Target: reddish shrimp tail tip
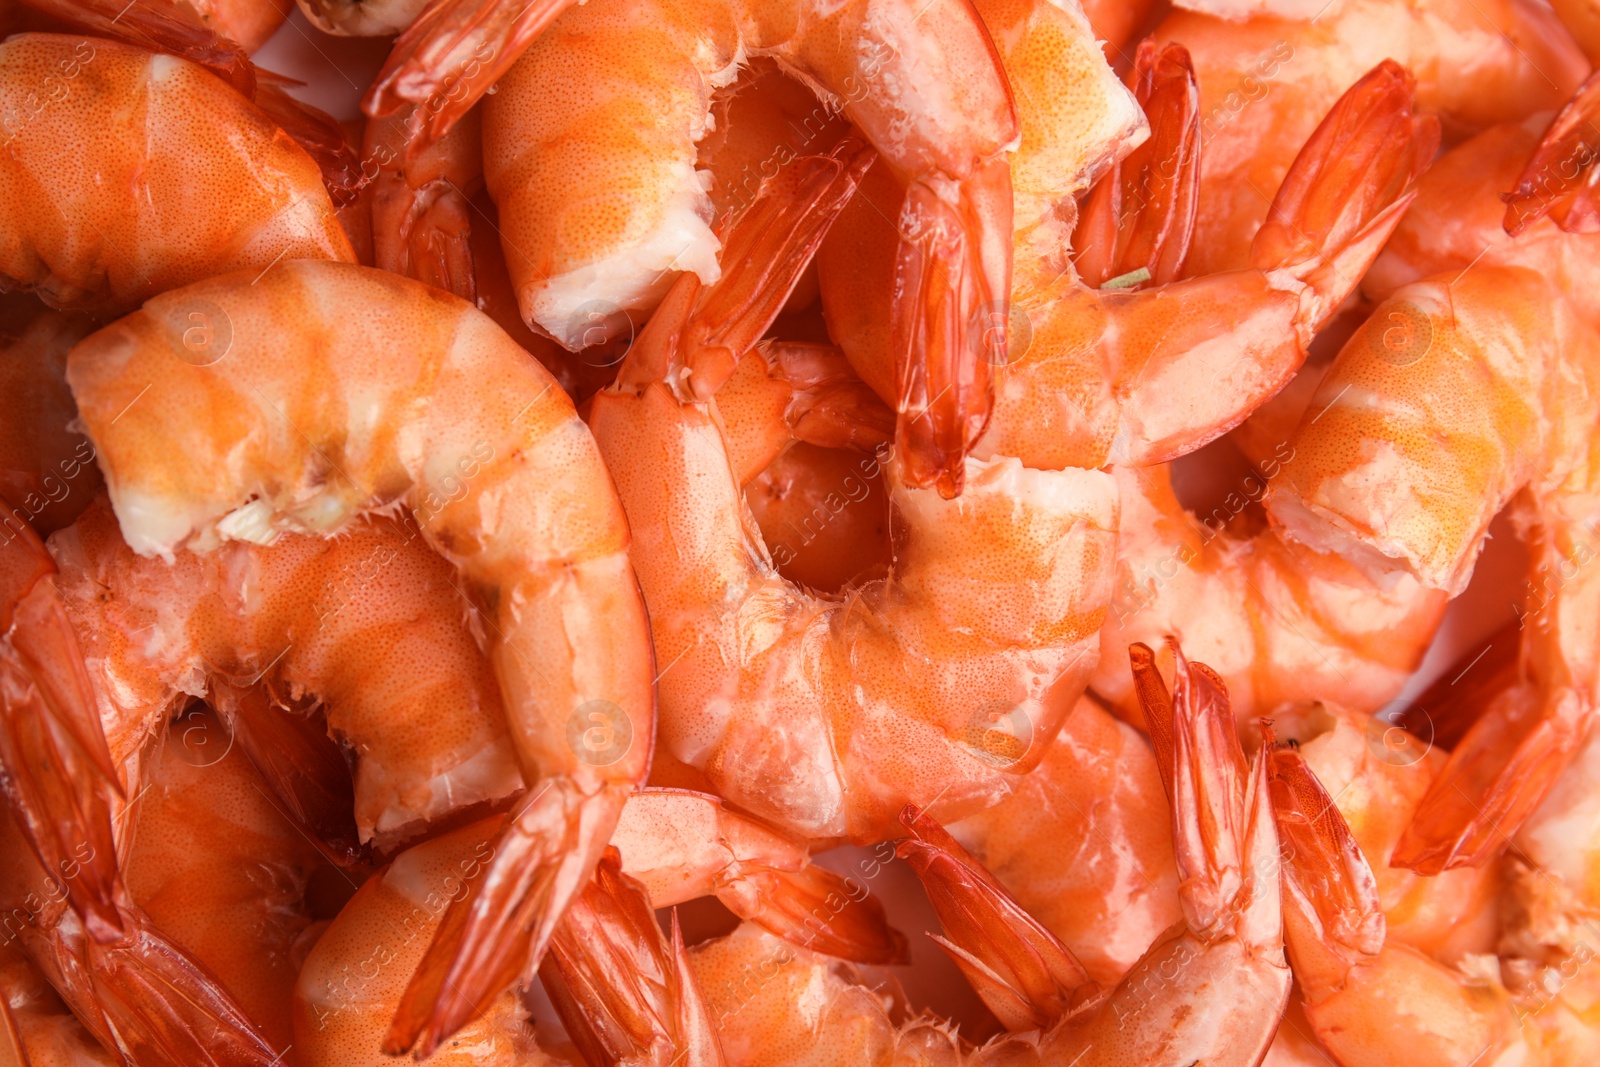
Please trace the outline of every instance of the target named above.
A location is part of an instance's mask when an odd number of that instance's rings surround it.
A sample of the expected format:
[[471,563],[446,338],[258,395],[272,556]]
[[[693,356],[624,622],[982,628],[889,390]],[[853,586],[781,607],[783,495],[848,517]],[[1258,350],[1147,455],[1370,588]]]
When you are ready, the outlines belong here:
[[1389,860],[1390,864],[1431,876],[1457,866],[1481,866],[1497,856],[1524,823],[1575,756],[1582,737],[1586,709],[1578,692],[1563,689],[1549,696],[1529,682],[1503,690],[1467,732],[1423,798]]
[[29,949],[73,1011],[109,1049],[126,1049],[128,1063],[179,1064],[195,1067],[272,1067],[283,1064],[284,1052],[274,1050],[214,975],[165,937],[142,911],[124,903],[120,916],[125,935],[103,944],[60,925]]
[[72,904],[94,938],[107,941],[123,933],[115,905],[117,862],[111,827],[111,797],[122,793],[104,735],[82,653],[63,601],[52,580],[56,568],[31,528],[7,526],[0,534],[0,697],[0,784],[37,858],[52,878],[61,880]]
[[1504,230],[1513,237],[1541,218],[1549,217],[1563,231],[1574,233],[1600,232],[1600,205],[1595,190],[1600,181],[1600,169],[1595,166],[1600,147],[1600,72],[1588,78],[1550,124],[1527,163],[1512,191],[1501,195],[1507,206],[1503,223]]
[[213,695],[219,711],[229,719],[243,753],[261,775],[276,800],[276,806],[306,833],[330,861],[342,867],[356,866],[368,857],[354,819],[354,785],[350,770],[338,745],[328,736],[321,711],[303,715],[272,699],[260,684],[245,687],[219,686]]
[[1192,238],[1199,187],[1200,114],[1198,89],[1189,53],[1181,45],[1169,44],[1159,50],[1151,38],[1140,43],[1135,62],[1135,91],[1152,130],[1149,138],[1102,177],[1086,199],[1074,237],[1075,261],[1080,277],[1088,285],[1131,289],[1146,284],[1160,285],[1178,279]]
[[911,864],[927,890],[946,936],[938,939],[984,1001],[1008,1030],[1032,1030],[1050,1026],[1096,989],[1084,969],[1065,946],[1017,903],[1005,888],[941,826],[912,804],[901,812],[901,821],[912,834],[897,845],[897,855]]
[[1011,360],[1011,194],[1009,165],[1002,160],[984,167],[961,183],[954,203],[925,183],[913,181],[902,208],[890,332],[898,377],[896,448],[906,482],[915,487],[935,486],[946,499],[957,497],[963,487],[965,458],[988,425],[993,403],[991,380],[994,368]]
[[407,150],[413,157],[444,137],[460,117],[467,113],[573,0],[433,0],[395,41],[391,53],[362,101],[363,110],[371,117],[386,117],[411,104],[425,117]]
[[715,1067],[723,1062],[709,1011],[694,982],[674,909],[671,942],[663,936],[643,887],[621,872],[619,854],[608,847],[592,880],[557,928],[538,972],[552,1003],[586,1063],[608,1067],[619,1064],[668,1063],[694,1067]]
[[619,387],[638,389],[654,381],[680,377],[673,372],[681,367],[690,372],[682,385],[691,400],[704,401],[713,396],[776,318],[834,220],[843,209],[877,155],[854,135],[845,137],[829,155],[798,158],[763,183],[757,196],[723,233],[722,277],[715,285],[704,287],[691,272],[679,277],[634,344],[618,378]]
[[740,916],[795,944],[838,958],[871,965],[902,965],[910,962],[906,937],[889,925],[882,904],[860,885],[828,869],[810,865],[794,872],[745,863],[737,880],[718,894],[718,899]]
[[1296,748],[1278,745],[1270,724],[1263,723],[1264,747],[1272,805],[1285,863],[1285,884],[1327,950],[1339,952],[1348,963],[1363,962],[1381,950],[1386,933],[1376,879],[1341,812]]
[[1366,271],[1413,198],[1415,181],[1433,160],[1441,132],[1437,118],[1413,113],[1415,80],[1407,70],[1391,60],[1384,60],[1342,95],[1308,139],[1286,175],[1252,247],[1252,263],[1261,270],[1285,270],[1305,280],[1317,297],[1310,320],[1315,326],[1331,315]]
[[612,785],[585,796],[572,782],[550,778],[520,802],[496,840],[494,853],[462,899],[452,902],[401,999],[384,1042],[384,1051],[396,1055],[411,1050],[423,1060],[452,1034],[474,1018],[540,960],[562,915],[590,878],[620,815],[627,791]]

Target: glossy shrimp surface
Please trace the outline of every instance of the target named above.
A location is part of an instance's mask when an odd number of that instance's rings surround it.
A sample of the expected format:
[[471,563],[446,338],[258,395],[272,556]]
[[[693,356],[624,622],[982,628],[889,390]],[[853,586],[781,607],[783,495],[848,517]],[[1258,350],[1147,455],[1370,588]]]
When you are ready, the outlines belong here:
[[115,314],[157,294],[231,269],[263,269],[280,258],[354,259],[312,158],[260,110],[206,70],[181,58],[148,52],[106,39],[23,33],[0,42],[0,108],[9,147],[0,161],[0,218],[4,218],[0,268],[6,287],[36,290],[48,303]]
[[[404,500],[430,543],[455,565],[459,581],[480,600],[511,739],[526,778],[536,783],[501,843],[501,861],[536,873],[535,886],[496,877],[460,911],[409,1004],[403,1048],[419,1035],[461,938],[492,943],[491,961],[455,961],[428,1047],[472,1016],[472,1004],[509,985],[530,952],[536,957],[566,901],[579,888],[609,836],[625,795],[644,774],[654,709],[650,644],[620,508],[592,440],[555,383],[479,311],[411,281],[352,265],[295,261],[258,275],[232,275],[164,296],[80,345],[68,370],[82,418],[98,448],[123,535],[134,551],[171,558],[181,544],[204,550],[226,539],[263,540],[286,528],[328,536],[366,512]],[[166,324],[192,302],[204,302],[230,323],[231,351],[205,367],[173,358]],[[242,465],[222,460],[241,437],[252,441]],[[197,405],[213,411],[208,422],[174,416]],[[297,322],[293,344],[277,324]],[[363,417],[350,423],[356,397]]]
[[962,475],[959,461],[987,415],[986,369],[967,344],[966,324],[976,307],[1009,289],[1009,172],[1002,154],[1017,134],[1010,94],[981,21],[964,0],[941,0],[932,7],[907,3],[641,5],[599,0],[566,11],[505,77],[484,111],[485,177],[500,210],[507,259],[525,318],[569,347],[577,348],[590,329],[613,335],[629,321],[627,311],[655,306],[679,270],[713,283],[722,269],[706,191],[695,169],[695,144],[708,133],[712,90],[733,80],[746,57],[768,56],[819,92],[821,120],[841,113],[858,127],[909,189],[895,212],[905,234],[894,275],[904,295],[881,310],[892,317],[895,359],[903,377],[895,398],[914,485],[939,481],[947,493],[958,491]]
[[[728,241],[753,257],[701,296],[696,279],[680,279],[660,333],[639,338],[616,386],[595,397],[590,418],[638,539],[638,564],[663,669],[661,749],[724,799],[802,838],[872,841],[893,830],[895,814],[911,798],[953,812],[992,804],[1019,762],[1036,758],[1059,718],[1040,699],[1059,676],[1086,671],[1085,640],[1095,630],[1115,506],[1107,476],[1096,472],[1034,472],[1009,459],[970,465],[968,490],[954,502],[904,484],[898,460],[889,465],[893,505],[906,533],[889,580],[838,600],[809,595],[778,576],[748,517],[711,402],[696,398],[695,389],[714,393],[741,353],[732,338],[757,334],[785,297],[805,255],[775,242],[820,237],[818,217],[852,178],[842,159],[801,160],[813,204],[765,196]],[[716,316],[730,306],[752,316],[728,321]],[[948,663],[932,675],[915,663]],[[699,343],[708,334],[729,339],[719,344]]]

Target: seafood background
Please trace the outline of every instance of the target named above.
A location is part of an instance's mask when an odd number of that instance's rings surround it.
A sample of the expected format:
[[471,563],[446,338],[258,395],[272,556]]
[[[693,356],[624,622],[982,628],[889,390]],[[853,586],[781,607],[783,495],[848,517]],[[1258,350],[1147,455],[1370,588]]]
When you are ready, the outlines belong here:
[[[1162,626],[1191,606],[1181,577],[1157,576],[1146,592],[1111,572],[1113,554],[1173,564],[1172,546],[1158,539],[1167,478],[1176,502],[1204,522],[1201,544],[1252,544],[1281,513],[1283,452],[1304,412],[1334,410],[1344,394],[1317,381],[1353,362],[1365,314],[1402,286],[1461,265],[1430,244],[1424,208],[1445,217],[1466,194],[1426,168],[1492,134],[1528,151],[1600,54],[1600,17],[1579,2],[1084,3],[1089,22],[1112,40],[1090,119],[1050,114],[1030,5],[989,0],[969,8],[983,14],[1021,123],[1008,120],[975,76],[960,164],[926,162],[933,148],[890,159],[896,124],[827,110],[804,160],[782,182],[757,183],[775,131],[806,128],[816,103],[804,85],[827,85],[831,62],[801,49],[763,48],[745,26],[739,58],[753,60],[739,84],[761,84],[762,100],[718,94],[732,79],[714,56],[660,99],[714,115],[692,166],[710,168],[714,216],[687,239],[711,239],[755,249],[764,274],[718,258],[715,240],[701,258],[567,266],[580,297],[592,283],[614,286],[604,299],[581,301],[562,288],[563,266],[531,266],[543,243],[561,254],[572,233],[540,231],[541,211],[491,196],[531,166],[524,146],[560,141],[524,114],[562,105],[556,75],[508,74],[503,67],[474,90],[489,94],[451,129],[431,126],[422,152],[409,155],[410,98],[392,39],[328,33],[340,20],[391,19],[382,30],[424,40],[405,4],[351,10],[303,3],[251,27],[251,61],[302,83],[272,90],[289,94],[341,122],[354,141],[351,159],[312,158],[293,175],[296,190],[328,190],[327,210],[306,208],[314,236],[277,269],[252,250],[152,281],[152,267],[74,306],[133,313],[66,359],[39,408],[78,404],[82,420],[54,452],[78,456],[85,510],[31,516],[49,538],[51,603],[40,610],[79,628],[89,663],[45,701],[117,707],[103,754],[62,735],[41,743],[78,764],[85,785],[69,800],[83,827],[103,815],[112,832],[82,831],[98,851],[120,860],[103,884],[70,876],[45,906],[26,890],[46,881],[29,847],[51,832],[13,816],[0,827],[5,857],[17,857],[0,891],[61,962],[93,940],[96,921],[138,939],[141,989],[186,987],[183,943],[228,988],[173,1022],[193,1034],[221,1033],[207,1062],[263,1063],[292,1048],[302,1063],[352,1063],[347,1049],[382,1046],[389,1055],[431,1053],[436,1063],[788,1062],[780,1057],[786,1008],[810,997],[830,1004],[823,1047],[835,1062],[1398,1064],[1406,1032],[1348,1039],[1383,1010],[1380,970],[1404,991],[1465,982],[1461,996],[1485,1021],[1459,1048],[1417,1048],[1449,1059],[1474,1041],[1504,1057],[1493,1062],[1584,1062],[1587,1018],[1545,1045],[1514,1033],[1473,983],[1492,968],[1497,936],[1524,938],[1519,966],[1553,945],[1570,950],[1537,976],[1516,975],[1533,996],[1502,1012],[1519,1025],[1559,1000],[1588,929],[1563,900],[1546,900],[1537,877],[1457,860],[1505,845],[1481,826],[1449,827],[1390,865],[1433,782],[1454,782],[1445,751],[1459,747],[1463,693],[1503,691],[1526,624],[1559,599],[1532,582],[1544,488],[1495,509],[1481,556],[1468,533],[1390,649],[1353,636],[1373,671],[1308,709],[1323,678],[1274,665],[1238,640],[1237,656],[1216,653],[1198,620],[1170,650]],[[903,573],[882,600],[811,596],[892,574],[887,553],[907,546],[937,592],[962,588],[961,563],[979,557],[997,575],[1031,567],[1020,582],[1033,596],[1007,591],[990,597],[1030,621],[1036,614],[1061,626],[1012,660],[934,647],[974,690],[1028,685],[1027,711],[988,718],[976,703],[961,745],[914,734],[956,716],[919,679],[870,695],[871,680],[915,672],[855,635],[861,617],[920,622],[893,612]],[[742,712],[723,712],[730,683],[717,667],[736,642],[754,639],[671,598],[682,590],[661,577],[688,544],[727,542],[704,563],[732,586],[764,554],[800,587],[776,579],[744,625],[792,628],[795,663],[837,672],[815,719],[756,706],[753,743],[726,722]],[[122,1046],[126,1062],[201,1062],[178,1038],[160,1045],[116,1011],[141,1019],[137,996],[102,1012],[103,1026],[74,1023],[97,1010],[93,980],[46,975],[8,940],[0,950],[9,1013],[0,1054],[24,1050],[34,1065],[117,1062],[92,1039]],[[1179,325],[1135,326],[1178,302],[1267,369],[1213,408],[1164,422],[1108,370],[1040,354],[1121,345],[1118,369],[1179,367],[1163,387],[1205,392],[1213,365]],[[296,471],[316,502],[289,485],[274,508],[242,511],[252,493],[204,458],[223,454],[242,430],[189,427],[181,416],[257,394],[249,408],[266,426],[284,408],[330,419],[327,431],[277,445],[260,468]],[[170,315],[223,312],[229,335],[201,345],[316,368],[311,385],[285,390],[241,371],[225,391],[197,400],[196,379],[157,371]],[[880,728],[950,788],[896,780],[896,757],[831,752],[812,779],[838,780],[838,802],[743,771],[764,739],[814,728],[832,739]],[[518,632],[515,611],[497,617],[477,606],[544,597],[544,572],[494,547],[510,530],[529,538],[587,538],[575,552],[610,576],[567,592],[562,649]],[[550,529],[507,508],[503,528],[484,532],[483,515],[502,519],[478,472],[519,451],[521,390],[543,402],[530,419],[560,444],[527,476],[527,493],[550,492],[562,476],[586,485],[551,506],[584,511],[583,529]],[[1233,999],[1190,1028],[1231,1039],[1192,1042],[1176,1008],[1174,1051],[1127,1037],[1119,995],[1159,1002],[1174,968],[1231,978]],[[294,798],[296,773],[327,755],[251,717],[254,685],[351,741],[352,795]],[[528,689],[608,676],[590,711],[608,738],[617,732],[654,743],[649,789],[641,746],[599,759],[571,753],[572,726],[536,720]],[[451,377],[482,380],[462,387],[458,415],[476,404],[496,415],[443,420],[412,444],[342,423],[361,404],[409,411],[422,384]],[[1571,776],[1513,813],[1552,870],[1571,806],[1573,826],[1585,818],[1591,746],[1570,740]],[[980,411],[991,373],[1000,381],[1035,380],[1080,398],[1101,390],[1120,408],[1071,455],[1051,405],[1013,394]],[[1314,168],[1324,115],[1341,115],[1339,147],[1370,166],[1367,188],[1336,208],[1269,195],[1284,188],[1324,189]],[[993,310],[1013,348],[985,366],[966,369],[939,316]],[[748,500],[756,530],[679,519],[672,502],[727,472],[726,498]],[[816,503],[837,520],[815,541],[796,524],[815,502],[787,496],[813,466],[865,487],[839,505]],[[950,228],[961,281],[945,293],[931,261],[916,263],[898,210]],[[328,303],[304,347],[271,346],[264,326],[335,293],[365,311],[349,317]],[[1145,166],[1198,129],[1192,193],[1162,188]],[[343,368],[336,351],[386,347],[417,394]],[[91,333],[65,312],[5,332],[55,352]],[[1152,203],[1168,212],[1166,234],[1194,227],[1187,256],[1125,222]],[[135,767],[151,796],[131,819],[101,763]],[[1073,137],[1126,158],[1074,172],[1049,171],[1051,150],[1075,159]],[[369,178],[370,224],[341,203],[339,170]],[[686,826],[736,859],[713,877],[684,842]],[[466,916],[454,887],[493,871],[494,901]],[[652,31],[700,8],[642,3],[629,17]],[[159,728],[141,707],[206,694],[144,749]],[[683,485],[652,467],[654,438],[682,445]],[[362,126],[362,102],[376,81],[400,117]],[[1078,341],[1083,309],[1110,291],[1101,340]],[[560,808],[541,791],[515,801],[514,818],[489,818],[529,780],[556,781]],[[1378,84],[1402,119],[1344,96],[1353,84]],[[438,680],[411,680],[407,650],[448,661]],[[908,378],[895,357],[911,335],[934,357]],[[625,174],[678,211],[676,178]],[[215,591],[248,587],[242,619],[231,631]],[[1095,235],[1116,252],[1068,261],[1075,234]],[[774,901],[824,904],[826,934]],[[1361,156],[1363,134],[1411,145],[1405,153]],[[452,708],[449,729],[405,709],[426,700]],[[356,262],[403,274],[463,299],[420,297],[421,290]],[[507,990],[530,956],[544,961],[523,995]],[[1289,1006],[1275,1038],[1244,1021]],[[325,632],[327,648],[284,656],[310,628]],[[1028,501],[1005,520],[980,513],[985,500]],[[908,459],[895,468],[860,458],[889,443]],[[887,310],[887,291],[919,294],[917,313]],[[1283,878],[1281,918],[1254,889]],[[256,770],[257,750],[278,750],[280,780]],[[1108,646],[1153,645],[1131,670]],[[526,4],[539,32],[564,4]],[[259,941],[233,943],[215,932],[219,917]],[[1002,184],[994,165],[1006,146],[1022,146]],[[1278,15],[1245,31],[1215,16]],[[1143,156],[1132,147],[1145,108],[1153,128]],[[741,293],[733,341],[718,319]],[[1030,740],[1069,724],[1047,756]],[[507,337],[540,358],[518,370]],[[445,621],[420,637],[407,611]],[[1523,493],[1509,475],[1477,494]],[[1097,671],[1078,665],[1108,632]],[[580,215],[591,187],[561,191]],[[110,503],[83,455],[99,454]],[[580,361],[556,345],[601,342]],[[684,799],[703,790],[730,802],[709,807]],[[138,638],[157,624],[178,635],[158,643]],[[856,323],[834,350],[828,324]],[[1337,955],[1339,979],[1325,978],[1316,962]],[[883,76],[871,53],[852,76]],[[393,863],[375,875],[367,841]],[[1099,607],[1115,625],[1075,624]],[[1017,742],[1031,755],[977,751]],[[462,168],[461,145],[489,156]],[[785,341],[757,348],[775,321]],[[544,872],[532,887],[517,880],[525,866]],[[702,1029],[720,1019],[719,1054]],[[1194,222],[1193,202],[1224,205]],[[1185,45],[1183,66],[1156,46]],[[910,725],[883,727],[879,705]],[[714,392],[718,417],[695,421]],[[507,931],[537,929],[536,948]],[[418,457],[453,458],[444,473]]]

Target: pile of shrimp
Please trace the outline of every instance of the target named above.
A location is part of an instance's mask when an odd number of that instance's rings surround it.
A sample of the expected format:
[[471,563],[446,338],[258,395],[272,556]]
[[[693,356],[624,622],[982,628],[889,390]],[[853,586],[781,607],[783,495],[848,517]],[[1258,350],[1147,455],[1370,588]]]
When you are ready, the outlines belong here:
[[0,1064],[34,1067],[376,1067],[403,1061],[507,1067],[1023,1067],[1595,1067],[1600,1049],[1600,82],[1600,3],[1577,0],[0,0]]

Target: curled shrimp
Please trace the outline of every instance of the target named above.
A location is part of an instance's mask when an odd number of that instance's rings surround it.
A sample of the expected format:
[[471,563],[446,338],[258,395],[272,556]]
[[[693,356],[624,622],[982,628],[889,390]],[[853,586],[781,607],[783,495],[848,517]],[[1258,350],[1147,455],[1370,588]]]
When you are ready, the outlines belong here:
[[[65,572],[57,582],[83,645],[113,755],[120,765],[190,697],[211,695],[241,732],[265,731],[264,747],[284,748],[294,713],[255,708],[254,690],[266,690],[272,702],[297,708],[320,705],[329,731],[355,752],[355,779],[350,811],[338,812],[331,798],[311,820],[321,826],[353,821],[349,836],[386,850],[467,806],[504,799],[524,786],[508,736],[501,693],[463,618],[470,609],[449,563],[427,547],[416,525],[386,520],[352,522],[338,539],[286,534],[269,546],[230,540],[211,552],[175,551],[171,562],[138,555],[127,545],[109,506],[102,500],[50,545]],[[236,583],[248,575],[248,593]],[[155,630],[160,641],[140,640]]]
[[[24,33],[0,43],[0,117],[9,147],[0,160],[0,285],[36,290],[49,304],[117,313],[161,292],[226,271],[251,268],[258,272],[280,258],[354,259],[313,161],[268,116],[209,73],[188,61],[97,38]],[[178,331],[194,341],[213,327],[203,314]]]
[[1164,931],[1180,920],[1178,878],[1168,826],[1171,818],[1155,759],[1146,739],[1087,697],[1080,697],[1038,767],[1018,780],[1014,792],[998,804],[947,828],[1019,903],[1065,945],[1090,979],[1105,987],[1117,983]]
[[1171,830],[1179,871],[1183,920],[1166,932],[1113,988],[1096,990],[1075,959],[936,823],[908,811],[906,818],[913,835],[898,846],[927,886],[958,963],[1003,1022],[1017,1032],[989,1044],[974,1058],[976,1063],[1182,1064],[1253,1065],[1262,1061],[1290,993],[1290,972],[1284,959],[1277,836],[1268,797],[1266,757],[1247,767],[1224,686],[1206,666],[1188,664],[1177,651],[1174,688],[1169,696],[1147,648],[1135,646],[1131,658],[1164,783],[1172,802]]
[[1340,1064],[1403,1061],[1431,1067],[1475,1062],[1539,1064],[1562,1061],[1546,1059],[1539,1029],[1523,1025],[1522,1015],[1495,973],[1446,967],[1418,950],[1387,937],[1377,882],[1363,852],[1328,793],[1293,747],[1265,748],[1261,760],[1271,766],[1271,796],[1280,834],[1286,843],[1284,877],[1285,936],[1291,963],[1305,1001],[1305,1014],[1320,1041]]
[[[1316,417],[1301,422],[1289,475],[1265,493],[1268,513],[1290,538],[1342,559],[1378,581],[1409,583],[1452,595],[1466,586],[1494,516],[1514,501],[1533,556],[1528,601],[1522,606],[1519,684],[1501,693],[1461,740],[1398,846],[1394,862],[1426,873],[1486,861],[1503,846],[1575,754],[1600,693],[1600,651],[1590,625],[1600,587],[1588,566],[1598,498],[1588,432],[1596,417],[1596,320],[1588,295],[1568,297],[1558,283],[1582,278],[1589,235],[1564,233],[1548,218],[1525,225],[1519,235],[1480,245],[1477,263],[1456,265],[1453,240],[1405,238],[1397,254],[1425,269],[1447,268],[1393,290],[1340,353],[1311,400]],[[1475,229],[1498,196],[1471,181],[1476,208],[1463,221]],[[1461,172],[1448,165],[1436,191],[1461,191]],[[1555,274],[1544,273],[1552,243],[1577,246],[1555,257]],[[1457,151],[1481,163],[1483,146],[1469,143]],[[1492,131],[1483,137],[1504,149],[1518,142]],[[1560,144],[1568,128],[1556,123],[1547,135]],[[1576,103],[1592,107],[1593,93],[1584,92]],[[1521,209],[1513,195],[1511,224]],[[1441,443],[1434,428],[1451,428]]]
[[[707,194],[695,169],[695,142],[707,132],[712,89],[731,81],[746,57],[768,56],[826,98],[819,108],[851,119],[909,188],[895,212],[904,235],[894,273],[901,295],[892,310],[892,347],[901,372],[899,437],[911,483],[957,491],[963,471],[958,461],[988,414],[987,367],[972,353],[965,331],[975,308],[1009,289],[1009,173],[1003,154],[1016,135],[1011,98],[983,24],[964,0],[912,3],[711,4],[695,8],[595,0],[565,12],[502,79],[484,114],[485,178],[498,206],[507,259],[526,321],[575,349],[592,330],[616,334],[631,311],[655,306],[680,270],[712,283],[721,271]],[[595,179],[610,183],[604,196],[591,191]]]
[[[997,330],[1014,335],[1009,350],[996,354],[994,415],[973,454],[1016,456],[1029,466],[1051,469],[1152,464],[1190,452],[1230,429],[1285,384],[1304,361],[1312,337],[1348,295],[1410,202],[1409,184],[1430,160],[1437,142],[1437,122],[1412,116],[1412,78],[1393,63],[1380,64],[1340,99],[1313,132],[1277,194],[1271,219],[1256,236],[1252,258],[1242,269],[1179,281],[1197,208],[1196,183],[1202,156],[1194,74],[1181,46],[1158,50],[1148,43],[1140,47],[1135,73],[1140,100],[1149,111],[1153,135],[1096,185],[1077,222],[1075,272],[1055,257],[1039,256],[1018,269],[1010,301],[996,311]],[[844,348],[863,377],[883,393],[888,361],[859,323],[866,294],[887,283],[887,249],[893,239],[874,211],[859,207],[834,252],[854,262],[849,274],[822,274],[830,318],[843,322]],[[1048,84],[1031,55],[1007,52],[1008,72],[1033,95]],[[1052,144],[1049,128],[1032,129],[1026,120],[1018,171],[1027,170],[1030,144]],[[1018,248],[1041,234],[1018,230]],[[1020,196],[1015,209],[1019,222],[1030,217]],[[1034,167],[1052,159],[1042,148]]]
[[1547,6],[1532,0],[1428,0],[1396,4],[1378,0],[1340,0],[1297,18],[1257,17],[1241,23],[1194,11],[1176,10],[1154,30],[1156,42],[1184,44],[1193,59],[1200,91],[1200,123],[1205,144],[1199,191],[1200,212],[1188,268],[1196,276],[1240,269],[1250,262],[1252,237],[1271,215],[1271,193],[1280,186],[1294,158],[1294,146],[1304,144],[1317,121],[1362,74],[1387,59],[1416,75],[1418,111],[1438,116],[1452,138],[1560,105],[1587,73],[1587,63]]
[[1011,460],[972,461],[967,492],[955,502],[905,485],[899,455],[886,464],[903,536],[889,579],[836,599],[806,594],[778,576],[746,512],[712,400],[704,401],[776,313],[828,221],[868,160],[848,141],[833,156],[802,160],[796,197],[760,197],[727,236],[729,273],[707,290],[686,274],[631,349],[616,385],[593,398],[590,420],[638,536],[637,560],[662,664],[660,758],[690,769],[730,804],[802,839],[872,841],[894,832],[896,813],[911,799],[953,817],[997,801],[1012,776],[1033,764],[1059,722],[1041,697],[1063,675],[1088,670],[1084,655],[1102,618],[1115,509],[1108,476],[1095,471],[1034,472]]
[[[397,1024],[393,1046],[429,1051],[541,954],[556,920],[590,873],[632,787],[644,776],[655,713],[650,635],[629,558],[626,522],[593,440],[554,381],[477,309],[410,280],[356,265],[299,260],[266,271],[228,275],[166,294],[75,347],[67,371],[88,436],[94,442],[124,537],[135,552],[172,559],[182,545],[204,550],[229,539],[262,541],[292,529],[329,537],[365,513],[399,504],[410,508],[427,542],[443,553],[478,604],[518,763],[532,790],[517,806],[489,874],[443,928]],[[229,325],[229,347],[204,365],[174,358],[169,324],[196,306],[210,308]],[[197,404],[215,416],[196,420]]]

